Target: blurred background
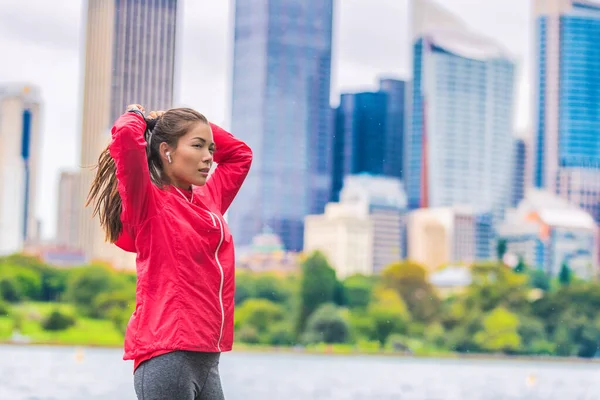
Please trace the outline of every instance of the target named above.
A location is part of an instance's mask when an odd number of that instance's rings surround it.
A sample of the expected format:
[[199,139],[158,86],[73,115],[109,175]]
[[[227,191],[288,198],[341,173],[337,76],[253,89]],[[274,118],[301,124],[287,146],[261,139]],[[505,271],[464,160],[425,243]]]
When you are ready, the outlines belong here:
[[135,306],[135,256],[106,243],[99,224],[83,206],[99,153],[109,142],[112,123],[130,103],[142,103],[147,110],[186,106],[195,108],[248,143],[254,151],[253,170],[226,216],[237,246],[236,349],[222,358],[221,373],[228,399],[591,399],[600,388],[597,365],[600,324],[599,242],[600,188],[600,3],[589,0],[236,0],[90,0],[84,1],[2,0],[0,7],[0,272],[0,399],[134,399],[131,363],[121,361],[124,329]]

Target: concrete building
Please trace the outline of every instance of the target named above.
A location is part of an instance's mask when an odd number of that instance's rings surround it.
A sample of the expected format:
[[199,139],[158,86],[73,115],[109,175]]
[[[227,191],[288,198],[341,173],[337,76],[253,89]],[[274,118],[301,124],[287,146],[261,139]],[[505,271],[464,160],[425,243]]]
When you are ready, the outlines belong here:
[[454,207],[440,207],[414,210],[408,215],[408,258],[425,266],[429,271],[433,271],[450,263],[459,264],[469,264],[475,261],[488,259],[491,255],[493,232],[490,214],[480,214],[468,208]]
[[372,261],[373,241],[373,225],[367,214],[357,205],[337,203],[328,203],[325,208],[325,213],[321,215],[310,215],[305,218],[305,225],[304,252],[309,253],[318,250],[324,253],[331,265],[336,271],[338,277],[343,278],[358,273],[368,275],[373,273]]
[[407,199],[400,180],[396,178],[380,176],[375,176],[368,174],[348,175],[344,180],[344,185],[340,195],[340,203],[344,204],[355,205],[360,208],[361,213],[368,215],[372,223],[373,233],[372,265],[373,273],[378,274],[388,265],[406,258],[406,223]]
[[[174,86],[176,29],[178,22],[178,0],[167,0],[142,2],[135,0],[87,0],[84,67],[82,139],[81,164],[84,168],[81,172],[80,202],[85,202],[94,174],[92,167],[96,165],[99,155],[110,141],[110,128],[118,116],[123,113],[128,104],[139,103],[148,109],[163,110],[172,107]],[[135,266],[135,255],[125,253],[115,246],[105,242],[98,220],[91,218],[91,208],[87,207],[80,215],[79,238],[77,247],[83,249],[88,260],[107,262],[121,268],[131,268]]]
[[552,276],[557,276],[563,263],[567,264],[578,277],[587,278],[597,277],[598,271],[598,229],[592,217],[588,212],[549,192],[540,190],[530,190],[523,201],[519,204],[518,208],[510,210],[507,214],[507,218],[498,228],[498,237],[507,240],[507,253],[515,258],[522,258],[526,265],[542,270]]
[[81,215],[83,204],[80,198],[81,189],[80,185],[81,175],[78,171],[74,172],[70,171],[63,171],[60,176],[58,194],[57,219],[57,224],[56,245],[74,250],[78,249],[77,245],[80,235],[79,229],[80,223],[79,219]]
[[38,192],[38,185],[40,162],[40,119],[41,101],[40,92],[37,87],[23,84],[0,85],[0,242],[0,256],[21,251],[27,242],[39,240],[39,225],[36,214],[36,204],[40,196]]
[[325,214],[307,216],[305,220],[305,252],[320,250],[329,256],[330,260],[340,276],[347,276],[354,273],[371,274],[378,274],[387,266],[406,257],[406,197],[400,180],[396,178],[361,174],[346,176],[340,195],[340,203],[327,203]]

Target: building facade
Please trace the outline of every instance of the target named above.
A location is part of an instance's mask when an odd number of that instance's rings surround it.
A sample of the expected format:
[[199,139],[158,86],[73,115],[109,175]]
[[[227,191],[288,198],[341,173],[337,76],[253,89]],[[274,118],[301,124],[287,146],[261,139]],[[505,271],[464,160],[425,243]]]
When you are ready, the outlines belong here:
[[412,211],[409,216],[408,223],[408,258],[425,266],[430,272],[450,264],[470,264],[475,261],[489,259],[492,252],[494,233],[491,214],[480,214],[469,208],[457,207],[442,207],[438,208],[425,208]]
[[598,276],[598,229],[590,213],[547,191],[541,190],[531,190],[521,202],[517,208],[510,211],[509,216],[498,228],[498,236],[507,242],[507,253],[521,259],[529,266],[544,271],[551,276],[557,276],[563,264],[567,264],[576,275],[585,279],[593,278]]
[[527,165],[528,167],[527,156],[528,151],[526,143],[524,139],[518,138],[514,140],[512,170],[513,168],[512,177],[511,207],[516,207],[524,197],[526,188]]
[[535,166],[534,171],[534,185],[555,193],[591,213],[596,222],[600,221],[600,118],[600,94],[598,78],[600,71],[600,3],[584,0],[535,0],[536,56],[536,124],[533,154]]
[[229,211],[228,221],[237,244],[246,245],[267,226],[281,237],[287,250],[297,251],[303,248],[304,217],[309,214],[321,214],[330,196],[331,172],[332,113],[329,103],[330,91],[333,9],[333,0],[315,2],[272,0],[235,0],[234,50],[232,94],[232,131],[253,149],[254,157],[253,165],[245,183]]
[[36,214],[36,201],[39,197],[38,186],[40,159],[40,113],[41,101],[39,89],[33,86],[18,84],[0,86],[0,180],[2,184],[0,188],[0,255],[22,251],[27,242],[39,239],[39,226]]
[[407,204],[406,196],[401,181],[396,178],[360,174],[347,176],[344,180],[344,185],[340,195],[340,203],[358,207],[362,214],[368,215],[372,225],[373,242],[371,266],[373,274],[378,274],[389,265],[406,258],[407,250],[406,246]]
[[347,93],[341,95],[340,103],[335,112],[333,148],[333,159],[332,190],[331,201],[338,201],[340,191],[344,183],[344,177],[352,174],[367,173],[392,177],[401,179],[403,170],[404,134],[405,81],[390,79],[381,79],[380,84],[380,90],[376,92]]
[[479,212],[491,211],[501,219],[503,211],[510,203],[511,188],[515,66],[509,55],[495,42],[469,31],[432,29],[416,38],[414,43],[411,121],[406,143],[405,183],[410,208],[462,206],[471,207]]
[[80,224],[79,217],[82,212],[83,203],[82,203],[79,195],[81,190],[80,186],[81,178],[79,171],[70,172],[64,171],[60,173],[58,193],[57,222],[56,245],[67,248],[71,248],[79,239],[79,230]]
[[359,204],[327,203],[324,214],[305,216],[305,227],[304,252],[309,253],[320,250],[326,257],[339,278],[344,278],[356,274],[371,275],[373,271],[372,259],[374,248],[373,225],[368,215],[361,211]]

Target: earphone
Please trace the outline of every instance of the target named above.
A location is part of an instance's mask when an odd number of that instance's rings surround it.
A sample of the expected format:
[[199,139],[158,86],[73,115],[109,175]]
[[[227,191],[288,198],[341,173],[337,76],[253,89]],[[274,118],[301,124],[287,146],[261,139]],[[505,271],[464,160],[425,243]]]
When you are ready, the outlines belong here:
[[167,152],[165,153],[167,157],[169,163],[172,163],[172,158],[171,160],[170,152]]

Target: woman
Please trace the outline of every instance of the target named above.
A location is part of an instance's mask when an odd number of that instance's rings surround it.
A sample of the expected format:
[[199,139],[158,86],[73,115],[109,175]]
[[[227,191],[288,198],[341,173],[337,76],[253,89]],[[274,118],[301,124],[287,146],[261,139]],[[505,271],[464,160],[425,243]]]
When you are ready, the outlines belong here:
[[[142,105],[132,105],[116,122],[112,130],[112,142],[100,157],[97,173],[90,190],[89,201],[94,203],[94,214],[98,214],[108,240],[125,250],[137,253],[136,266],[137,271],[136,308],[129,322],[125,337],[125,360],[134,360],[134,386],[139,400],[162,400],[223,399],[218,367],[220,352],[231,350],[233,338],[234,284],[234,248],[232,238],[223,217],[247,175],[252,161],[252,153],[249,147],[193,110],[185,108],[150,113],[146,120]],[[218,165],[209,180],[209,171],[214,160]]]

